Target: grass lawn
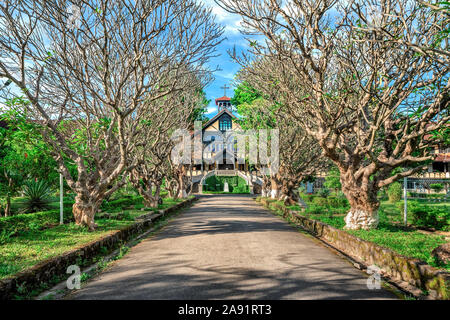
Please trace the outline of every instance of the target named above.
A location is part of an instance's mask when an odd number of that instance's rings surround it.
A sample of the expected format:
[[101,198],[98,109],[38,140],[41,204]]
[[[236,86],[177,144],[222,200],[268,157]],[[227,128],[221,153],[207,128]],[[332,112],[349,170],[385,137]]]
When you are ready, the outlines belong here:
[[17,237],[11,237],[7,242],[0,246],[0,280],[23,270],[49,258],[54,257],[65,252],[76,248],[129,225],[134,221],[100,220],[95,221],[100,226],[95,232],[89,232],[86,228],[80,227],[72,223],[40,231],[31,231],[23,233]]
[[[377,229],[368,231],[364,230],[353,231],[349,230],[347,232],[365,240],[373,242],[379,245],[393,250],[398,253],[408,257],[417,258],[433,266],[450,270],[450,264],[444,265],[435,260],[431,253],[438,246],[447,242],[444,236],[425,234],[410,228],[405,228],[400,224],[392,223],[403,221],[403,217],[400,211],[396,206],[385,201],[382,201],[379,212],[380,216],[380,222]],[[328,208],[324,207],[321,213],[314,213],[302,212],[300,207],[295,206],[288,207],[293,210],[299,211],[299,213],[312,219],[318,220],[339,229],[343,229],[345,225],[344,218],[346,214],[335,214]],[[283,205],[281,201],[276,201],[279,205]]]
[[[118,199],[110,202],[104,206],[102,212],[113,212],[112,218],[108,219],[99,218],[95,220],[99,227],[93,232],[89,232],[86,228],[78,226],[72,221],[63,225],[58,225],[58,213],[47,214],[44,212],[33,220],[27,220],[33,218],[33,214],[22,214],[11,217],[4,218],[0,218],[0,230],[2,222],[9,227],[9,222],[20,221],[20,225],[15,229],[15,233],[12,236],[1,239],[0,244],[0,280],[12,275],[45,260],[76,248],[121,229],[132,224],[137,217],[150,212],[168,208],[173,205],[182,201],[179,199],[163,198],[163,204],[154,209],[139,210],[143,207],[141,197],[131,197],[133,198]],[[67,216],[71,217],[70,207],[64,211],[69,211]],[[20,204],[20,199],[14,199],[15,204]],[[114,219],[114,214],[117,214],[120,220]],[[123,207],[131,208],[125,210]],[[34,226],[40,223],[43,225]],[[46,216],[44,220],[42,216]]]

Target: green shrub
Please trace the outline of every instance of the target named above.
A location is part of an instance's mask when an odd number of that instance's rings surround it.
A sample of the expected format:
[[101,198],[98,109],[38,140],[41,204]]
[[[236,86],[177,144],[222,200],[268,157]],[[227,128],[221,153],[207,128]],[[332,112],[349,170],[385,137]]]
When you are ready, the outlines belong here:
[[339,198],[341,202],[341,206],[344,207],[350,207],[350,205],[348,199],[345,197],[339,197]]
[[309,203],[313,202],[313,199],[317,197],[317,195],[301,194],[302,199],[306,202],[311,202]]
[[238,194],[241,193],[248,193],[249,191],[249,187],[246,185],[242,186],[242,185],[234,187],[233,188],[232,193]]
[[[236,176],[228,177],[230,176],[211,176],[205,180],[205,185],[203,191],[214,191],[223,192],[225,182],[227,182],[229,187],[229,192],[236,193],[245,193],[249,190],[245,180],[243,178]],[[236,191],[233,189],[238,188]]]
[[320,197],[324,197],[325,198],[329,196],[331,192],[330,189],[326,188],[321,188],[318,193],[318,194]]
[[336,197],[331,196],[327,198],[327,202],[329,206],[335,208],[340,207],[340,199],[339,199]]
[[9,238],[13,236],[15,232],[10,230],[1,230],[0,233],[0,245],[5,244],[9,239]]
[[102,210],[113,211],[122,210],[125,208],[133,205],[142,204],[142,197],[140,196],[134,196],[128,195],[130,196],[126,196],[123,198],[114,200],[104,201],[101,207]]
[[23,202],[23,206],[20,211],[22,213],[32,213],[42,211],[49,209],[50,203],[51,190],[47,183],[43,180],[37,181],[32,180],[25,183],[23,189],[25,197],[25,201]]
[[306,202],[310,202],[310,195],[303,193],[301,193],[299,194],[300,198],[301,198]]
[[315,197],[312,202],[312,203],[317,205],[320,206],[327,207],[328,205],[328,203],[327,198],[319,197]]
[[324,186],[327,188],[336,190],[336,191],[341,189],[340,176],[340,172],[337,167],[333,166],[334,167],[328,171],[327,176],[326,175]]
[[430,206],[420,203],[411,200],[408,204],[408,214],[411,214],[413,224],[419,227],[433,228],[440,230],[448,230],[450,225],[450,207],[446,206],[439,207],[435,206]]
[[436,192],[437,193],[443,190],[443,188],[444,188],[442,184],[438,183],[434,183],[436,184],[430,184],[430,188]]
[[445,194],[430,194],[414,192],[409,192],[407,193],[408,197],[417,198],[426,198],[435,199],[444,198],[445,196]]
[[314,204],[309,205],[307,209],[305,211],[306,213],[315,214],[321,214],[326,212],[327,210],[327,208],[323,206],[319,205],[312,203]]
[[400,200],[401,200],[402,194],[402,186],[400,183],[396,182],[390,185],[387,192],[388,193],[389,201],[389,202],[394,203]]
[[[50,225],[59,223],[60,218],[59,208],[51,210],[27,214],[20,214],[8,217],[0,217],[0,238],[6,239],[10,237],[24,232],[43,229]],[[140,196],[132,196],[131,198],[114,200],[109,202],[105,201],[102,206],[103,210],[107,209],[110,212],[117,212],[123,210],[115,210],[113,209],[122,206],[126,207],[143,201]],[[74,220],[72,211],[72,207],[64,207],[63,214],[64,223],[73,222]],[[125,220],[131,220],[130,214],[126,212],[120,214],[120,219]],[[101,218],[101,214],[99,214],[97,218]]]
[[306,192],[306,188],[303,184],[299,186],[298,190],[299,194],[305,194]]
[[332,207],[333,208],[347,208],[349,205],[348,200],[344,197],[337,197],[331,196],[327,198],[328,206]]
[[384,188],[382,188],[378,191],[377,198],[381,200],[385,200],[387,199],[387,195],[386,188],[382,187]]
[[[395,206],[402,214],[404,210],[404,201],[399,201],[395,203]],[[409,201],[407,202],[408,206],[408,211],[409,209],[409,207],[414,205],[415,202],[413,201]]]

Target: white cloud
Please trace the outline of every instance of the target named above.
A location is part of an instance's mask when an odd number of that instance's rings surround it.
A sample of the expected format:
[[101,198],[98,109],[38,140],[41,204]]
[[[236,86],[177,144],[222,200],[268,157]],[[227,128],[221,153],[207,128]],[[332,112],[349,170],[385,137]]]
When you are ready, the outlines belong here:
[[223,78],[233,80],[235,75],[235,73],[233,72],[217,72],[216,75]]
[[228,22],[226,22],[225,29],[226,34],[228,32],[232,34],[240,34],[241,24],[242,19],[236,19],[235,21],[231,20]]
[[242,20],[240,16],[235,14],[231,14],[219,6],[212,0],[201,0],[206,6],[212,9],[212,13],[216,15],[217,21],[225,27],[225,36],[234,35],[240,34],[239,33],[240,24]]
[[220,7],[216,5],[210,7],[212,8],[212,13],[216,15],[217,16],[217,20],[220,22],[231,19],[232,18],[232,14],[231,14]]
[[207,110],[207,114],[209,114],[216,113],[217,111],[217,107],[215,106],[208,106]]

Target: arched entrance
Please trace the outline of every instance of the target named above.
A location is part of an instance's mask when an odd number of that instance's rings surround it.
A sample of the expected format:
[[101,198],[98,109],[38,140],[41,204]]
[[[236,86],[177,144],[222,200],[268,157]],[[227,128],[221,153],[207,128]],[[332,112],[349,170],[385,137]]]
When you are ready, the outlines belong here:
[[212,170],[203,175],[198,184],[198,192],[202,194],[205,182],[209,177],[216,176],[226,176],[230,177],[237,176],[243,179],[249,187],[250,193],[253,194],[257,194],[261,193],[261,187],[263,183],[262,179],[254,175],[249,172],[245,172],[237,170]]

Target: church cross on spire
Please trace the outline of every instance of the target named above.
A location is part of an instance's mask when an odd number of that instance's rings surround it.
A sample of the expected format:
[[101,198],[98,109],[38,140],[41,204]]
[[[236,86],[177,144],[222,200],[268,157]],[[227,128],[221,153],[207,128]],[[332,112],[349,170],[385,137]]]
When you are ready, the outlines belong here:
[[229,87],[225,84],[222,88],[221,86],[221,89],[224,89],[224,96],[226,96],[226,90],[231,88]]

